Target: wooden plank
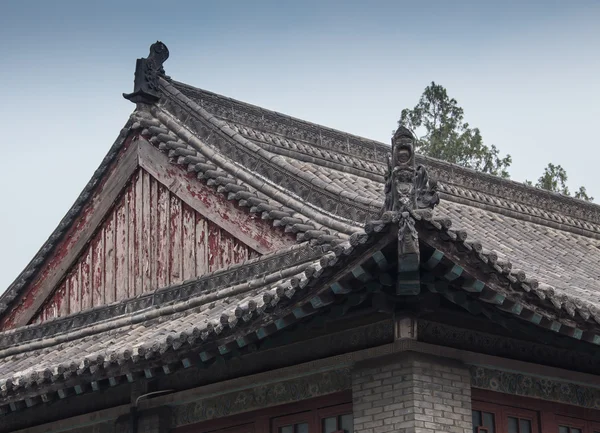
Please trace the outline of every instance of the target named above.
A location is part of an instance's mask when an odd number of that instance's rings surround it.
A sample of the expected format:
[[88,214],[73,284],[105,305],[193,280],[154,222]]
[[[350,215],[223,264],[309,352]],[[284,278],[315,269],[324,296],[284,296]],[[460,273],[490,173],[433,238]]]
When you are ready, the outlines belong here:
[[158,193],[158,198],[157,209],[158,213],[157,222],[157,247],[158,251],[156,265],[157,263],[157,287],[166,287],[169,283],[169,219],[170,195],[169,190],[165,187],[159,184]]
[[169,215],[170,233],[169,261],[170,275],[170,280],[169,284],[181,283],[183,279],[183,273],[182,268],[183,264],[182,251],[182,203],[180,199],[174,195],[170,195],[170,211]]
[[149,251],[150,262],[151,266],[150,271],[150,282],[149,287],[155,290],[158,286],[157,274],[158,246],[158,182],[148,174],[150,186],[149,205],[150,242]]
[[104,229],[102,229],[96,236],[92,243],[92,306],[104,305]]
[[48,305],[48,315],[47,320],[49,320],[58,317],[58,312],[57,303],[55,298],[53,298]]
[[151,208],[150,207],[150,176],[143,169],[141,173],[142,182],[141,186],[142,200],[142,243],[142,249],[141,253],[143,266],[143,292],[147,292],[156,289],[156,287],[152,285],[152,271],[153,273],[152,259],[150,254],[151,246],[150,234],[152,227],[150,217]]
[[182,216],[183,224],[182,238],[183,258],[183,279],[186,280],[190,279],[196,276],[196,258],[195,221],[195,212],[188,206],[184,204],[183,207],[183,218]]
[[81,262],[81,270],[80,268],[81,276],[81,309],[84,310],[88,309],[92,307],[92,270],[91,266],[92,260],[92,250],[91,245],[86,252]]
[[148,172],[163,185],[169,185],[169,189],[185,203],[208,219],[239,239],[244,243],[262,254],[282,248],[296,243],[295,236],[289,233],[284,233],[282,229],[275,229],[268,220],[263,220],[250,213],[245,209],[239,207],[197,179],[193,173],[189,173],[183,168],[170,163],[167,156],[163,154],[147,142],[139,141],[139,162],[141,167]]
[[208,244],[208,272],[212,272],[216,270],[221,269],[221,264],[220,237],[221,231],[219,227],[213,223],[209,221],[208,224],[207,238]]
[[49,313],[48,304],[45,304],[40,312],[41,321],[42,323],[47,321],[49,318]]
[[137,143],[132,144],[126,143],[116,160],[95,189],[93,194],[87,205],[83,208],[76,221],[67,231],[42,269],[24,291],[13,309],[3,317],[0,328],[5,329],[24,325],[28,323],[33,316],[64,277],[80,255],[92,237],[119,194],[138,165],[138,148]]
[[208,272],[208,255],[209,251],[208,244],[208,221],[198,214],[195,215],[196,221],[195,239],[196,249],[196,276],[202,276]]
[[126,212],[127,204],[123,197],[119,202],[115,210],[115,295],[115,300],[122,300],[128,298],[128,289],[127,285],[128,279],[127,273],[128,265],[127,260],[128,256],[127,251],[127,241],[128,237],[127,233],[128,225],[126,217]]
[[104,282],[104,296],[105,304],[113,303],[116,299],[115,284],[115,265],[116,267],[115,258],[115,215],[113,213],[106,222],[105,230],[104,257],[104,271],[105,275]]
[[68,315],[69,309],[68,297],[67,292],[67,284],[64,280],[55,293],[54,297],[56,302],[58,316],[61,317]]
[[220,229],[220,236],[219,249],[221,257],[220,259],[221,267],[222,269],[232,264],[233,261],[232,258],[234,250],[235,239],[231,235],[224,231]]
[[134,248],[135,260],[134,264],[135,284],[135,294],[137,295],[143,293],[143,283],[144,267],[143,250],[144,246],[143,233],[143,197],[142,174],[142,170],[138,170],[134,179],[132,187],[135,192],[135,235]]
[[136,224],[136,180],[139,175],[139,169],[138,171],[129,184],[126,191],[128,235],[127,244],[128,244],[127,255],[128,269],[127,267],[128,279],[128,292],[130,297],[137,295],[137,271],[139,269],[139,265],[137,253]]
[[248,247],[236,239],[234,239],[232,253],[231,258],[232,256],[232,263],[240,263],[248,259]]
[[80,266],[75,266],[72,270],[67,277],[68,284],[69,290],[69,314],[77,313],[77,312],[81,311],[80,282]]

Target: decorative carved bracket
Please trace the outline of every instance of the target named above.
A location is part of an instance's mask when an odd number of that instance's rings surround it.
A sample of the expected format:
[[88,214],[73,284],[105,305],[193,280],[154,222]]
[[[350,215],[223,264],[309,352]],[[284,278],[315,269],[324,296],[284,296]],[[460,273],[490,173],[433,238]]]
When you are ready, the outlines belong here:
[[382,210],[382,219],[398,223],[398,279],[396,291],[398,295],[409,295],[418,294],[420,290],[419,271],[420,259],[418,237],[413,216],[414,211],[421,209],[432,209],[439,201],[436,182],[429,179],[425,167],[415,165],[415,137],[407,128],[400,126],[392,138],[392,150],[391,155],[388,159],[388,171],[386,177],[384,206]]
[[394,320],[394,336],[395,340],[404,339],[409,339],[416,340],[417,336],[418,322],[414,317],[395,317]]
[[168,59],[169,55],[168,48],[162,42],[158,41],[151,45],[149,57],[137,59],[134,80],[134,89],[133,93],[127,94],[123,93],[123,97],[135,103],[143,103],[152,104],[158,101],[160,96],[158,81],[160,76],[165,74],[163,67],[163,63]]

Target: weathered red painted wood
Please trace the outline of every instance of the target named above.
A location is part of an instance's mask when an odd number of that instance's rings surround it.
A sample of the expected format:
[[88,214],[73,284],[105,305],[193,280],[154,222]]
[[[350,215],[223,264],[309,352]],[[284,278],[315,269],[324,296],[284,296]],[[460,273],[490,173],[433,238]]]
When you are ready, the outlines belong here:
[[81,310],[80,277],[80,268],[81,267],[77,266],[73,269],[72,269],[67,278],[69,293],[69,314],[75,313]]
[[152,223],[151,218],[151,200],[150,187],[151,179],[147,172],[142,171],[141,176],[142,180],[140,194],[142,194],[141,222],[142,224],[142,238],[140,244],[142,247],[140,254],[142,261],[142,267],[143,271],[142,280],[142,292],[146,292],[156,287],[152,285],[153,261],[150,254],[151,248],[150,244],[151,240]]
[[147,249],[149,250],[150,266],[151,270],[148,281],[148,287],[152,289],[158,287],[157,273],[158,243],[158,183],[154,178],[144,171],[145,175],[149,177],[149,205],[147,215],[149,214],[149,218],[150,230],[148,240]]
[[53,317],[51,315],[50,313],[52,308],[52,304],[51,303],[47,305],[46,305],[41,312],[42,321],[46,321]]
[[183,279],[186,280],[196,276],[196,242],[195,237],[196,233],[195,228],[195,213],[188,205],[183,204],[182,208],[183,212],[182,233],[182,237],[183,255],[182,259]]
[[104,231],[100,230],[93,241],[91,246],[92,252],[92,306],[104,305]]
[[208,267],[209,259],[208,236],[208,222],[200,215],[196,213],[195,230],[196,260],[196,275],[201,275],[205,274],[209,271]]
[[105,273],[104,285],[105,303],[110,304],[116,300],[115,283],[115,269],[116,265],[115,252],[115,216],[114,214],[109,217],[104,230],[105,243],[104,246],[105,250],[104,267],[104,275]]
[[53,301],[56,302],[57,310],[57,315],[60,317],[68,315],[68,310],[69,306],[68,302],[67,291],[66,281],[63,282],[57,291],[55,296],[53,297]]
[[169,285],[178,283],[259,255],[257,252],[195,210],[148,173],[140,169],[130,180],[83,252],[32,321],[45,320],[131,297]]
[[49,300],[52,292],[56,290],[67,271],[71,268],[88,244],[102,220],[113,205],[116,197],[126,184],[128,179],[138,166],[138,152],[137,143],[134,145],[128,140],[104,177],[100,180],[87,204],[83,208],[74,224],[69,228],[42,267],[31,282],[27,285],[9,313],[5,314],[0,321],[0,329],[7,329],[29,323],[45,302]]
[[174,284],[182,282],[183,278],[183,273],[182,269],[183,263],[182,254],[183,256],[182,235],[182,202],[175,196],[170,193],[170,210],[169,217],[170,229],[169,234],[170,238],[169,259],[170,270],[169,283]]
[[135,224],[136,218],[136,205],[135,182],[135,176],[132,181],[134,183],[126,190],[127,216],[127,246],[127,260],[128,264],[127,275],[128,292],[130,297],[136,295],[136,276],[139,265],[136,253],[136,228]]
[[139,171],[137,172],[133,180],[133,184],[131,188],[135,191],[135,215],[134,219],[135,223],[135,238],[133,251],[134,257],[134,265],[133,270],[135,281],[135,294],[139,294],[143,293],[144,287],[144,283],[143,279],[144,273],[144,258],[143,254],[144,244],[144,238],[143,231],[144,227],[143,216],[143,178],[142,180],[143,173]]
[[81,310],[85,310],[92,307],[92,293],[91,288],[92,270],[91,266],[92,256],[92,250],[90,247],[86,252],[80,265],[81,283]]
[[218,227],[218,226],[210,222],[208,224],[208,269],[210,273],[214,271],[221,268],[221,260],[220,248],[219,246],[221,242],[221,232]]
[[236,241],[234,244],[233,249],[232,259],[233,263],[239,263],[244,261],[248,259],[248,249],[245,245],[241,243]]
[[263,254],[294,244],[296,240],[294,235],[287,233],[281,228],[276,229],[271,225],[270,221],[262,220],[260,215],[250,214],[247,209],[239,207],[221,194],[217,194],[213,189],[197,179],[194,173],[187,172],[184,168],[171,164],[166,156],[147,142],[139,141],[139,165],[164,185],[168,185],[171,191],[197,212],[253,249]]
[[158,233],[157,246],[158,250],[157,269],[157,283],[158,287],[163,287],[169,285],[169,228],[170,194],[166,187],[159,185],[158,190],[158,202],[157,207],[158,215],[157,219],[158,225],[157,229]]
[[41,315],[44,321],[47,320],[57,317],[58,311],[56,300],[52,299],[48,304],[46,304],[42,311]]
[[234,252],[235,243],[233,238],[228,232],[221,231],[221,241],[219,244],[219,253],[221,257],[220,262],[220,268],[228,267],[232,262],[232,256]]
[[115,293],[116,295],[115,300],[125,299],[129,297],[128,288],[128,264],[127,260],[128,256],[127,252],[128,248],[127,242],[128,238],[127,230],[128,226],[126,211],[128,204],[122,199],[117,205],[115,220]]

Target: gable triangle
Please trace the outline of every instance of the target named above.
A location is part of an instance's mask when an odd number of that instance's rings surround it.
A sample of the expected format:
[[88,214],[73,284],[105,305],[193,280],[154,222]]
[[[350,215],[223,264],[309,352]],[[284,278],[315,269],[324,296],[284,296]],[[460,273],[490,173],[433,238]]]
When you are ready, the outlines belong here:
[[182,282],[294,243],[294,236],[278,232],[266,222],[236,205],[179,167],[169,163],[168,157],[141,139],[128,144],[129,148],[123,149],[113,168],[103,178],[88,203],[73,222],[65,237],[61,240],[33,278],[22,290],[20,300],[3,318],[0,329],[44,321],[115,302]]

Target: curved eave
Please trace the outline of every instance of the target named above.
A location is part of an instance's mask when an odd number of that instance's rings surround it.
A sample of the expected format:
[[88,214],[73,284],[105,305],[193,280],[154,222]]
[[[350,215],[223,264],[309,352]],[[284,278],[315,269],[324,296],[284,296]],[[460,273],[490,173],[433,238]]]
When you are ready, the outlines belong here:
[[[365,232],[353,234],[349,239],[335,245],[324,245],[322,252],[302,265],[288,266],[242,284],[224,285],[216,293],[202,291],[188,299],[119,318],[115,329],[104,329],[111,322],[101,322],[94,328],[96,345],[91,348],[79,347],[90,339],[71,334],[70,346],[54,335],[44,348],[24,348],[4,359],[5,371],[0,380],[0,402],[5,411],[43,403],[48,399],[97,390],[126,381],[133,381],[139,375],[167,374],[173,370],[211,362],[234,351],[241,352],[249,345],[268,338],[307,317],[323,313],[336,304],[343,311],[365,302],[375,292],[387,292],[386,297],[401,305],[411,297],[390,294],[396,275],[396,246],[398,225],[391,221],[374,221],[367,224]],[[538,330],[553,345],[558,337],[580,342],[582,351],[596,350],[594,345],[600,345],[599,317],[592,306],[581,304],[571,312],[569,306],[570,299],[562,299],[560,305],[531,279],[517,271],[512,271],[508,263],[500,263],[492,253],[485,252],[479,244],[468,241],[464,232],[452,231],[448,220],[436,220],[427,212],[414,212],[421,245],[421,291],[434,293],[475,315],[481,315],[511,330],[528,333]],[[25,356],[31,350],[39,354],[52,353],[52,359],[45,364],[38,362],[22,371],[13,371],[6,361],[12,356]],[[116,345],[107,348],[101,335],[108,332],[112,337],[123,332]],[[129,330],[144,329],[141,337]],[[154,325],[138,327],[147,321],[154,321]],[[254,264],[261,267],[262,257]],[[86,353],[78,359],[72,355]],[[58,343],[62,349],[54,351]]]

